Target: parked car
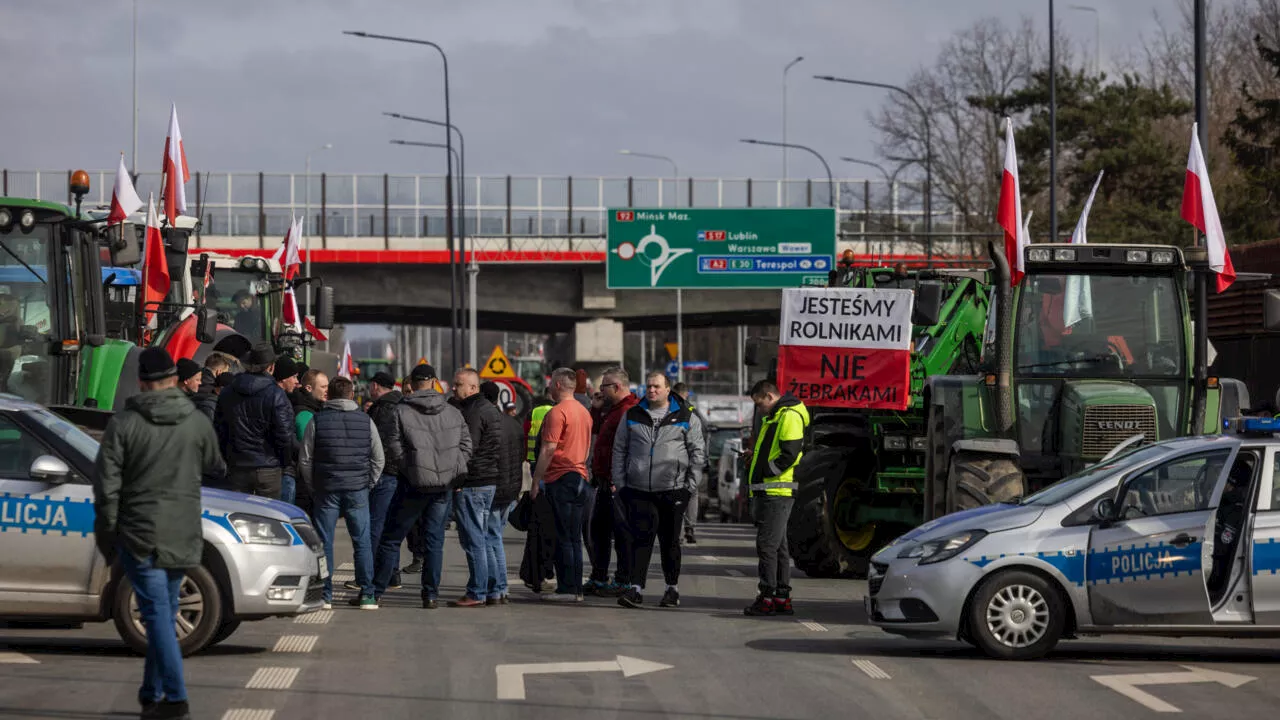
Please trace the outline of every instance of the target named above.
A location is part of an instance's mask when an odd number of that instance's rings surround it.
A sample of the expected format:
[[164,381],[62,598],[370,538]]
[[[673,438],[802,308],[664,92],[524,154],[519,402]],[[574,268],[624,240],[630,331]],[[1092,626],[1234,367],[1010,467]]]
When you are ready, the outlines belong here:
[[726,442],[740,440],[743,429],[751,425],[753,405],[749,398],[731,395],[699,395],[692,400],[696,410],[703,419],[707,450],[707,465],[700,491],[699,520],[703,521],[717,511],[723,516],[727,504],[731,506],[736,500],[731,496],[727,499],[719,493],[720,462]]
[[939,636],[961,639],[1000,659],[1032,659],[1046,654],[1062,638],[1105,633],[1223,637],[1280,636],[1280,490],[1279,420],[1251,418],[1238,421],[1239,432],[1163,441],[1107,459],[1022,500],[979,507],[939,518],[907,533],[872,557],[865,607],[871,622],[888,632],[910,636]]
[[[137,652],[146,652],[146,638],[131,585],[118,564],[109,567],[95,547],[92,475],[99,443],[70,422],[40,406],[9,395],[0,395],[0,621],[35,620],[64,624],[113,620],[122,639]],[[309,612],[322,608],[322,579],[329,573],[318,534],[299,507],[277,501],[223,490],[204,489],[202,517],[204,548],[202,564],[185,575],[176,627],[183,654],[190,654],[228,638],[242,622]]]
[[721,523],[738,523],[750,521],[747,503],[747,495],[741,481],[746,472],[746,465],[742,454],[743,440],[740,436],[725,440],[718,462],[716,473],[719,503],[719,514]]

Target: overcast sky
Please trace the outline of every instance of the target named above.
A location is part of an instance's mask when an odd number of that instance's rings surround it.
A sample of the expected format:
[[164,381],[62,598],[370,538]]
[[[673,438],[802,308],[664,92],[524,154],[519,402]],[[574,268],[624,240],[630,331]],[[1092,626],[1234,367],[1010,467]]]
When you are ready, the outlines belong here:
[[[1024,12],[1047,22],[1047,2],[1028,0],[330,0],[139,0],[139,169],[158,171],[170,102],[176,102],[192,171],[302,171],[307,151],[328,142],[336,147],[313,158],[314,169],[335,172],[442,172],[443,156],[435,151],[392,147],[389,138],[443,140],[442,131],[380,117],[383,109],[444,119],[440,59],[428,48],[346,37],[342,29],[426,38],[442,44],[450,56],[453,116],[469,142],[468,174],[666,175],[665,164],[617,155],[620,148],[671,155],[684,176],[780,177],[781,151],[741,145],[738,138],[781,139],[782,66],[799,54],[807,58],[790,74],[790,141],[812,145],[836,164],[838,155],[875,156],[875,137],[865,118],[883,97],[879,91],[820,83],[810,76],[825,73],[900,83],[917,67],[931,62],[945,39],[984,15],[1016,20]],[[0,4],[0,57],[6,72],[4,111],[0,113],[0,167],[15,169],[109,168],[131,144],[131,0],[3,0]],[[1103,55],[1122,53],[1154,29],[1153,9],[1175,14],[1178,0],[1094,0],[1100,14]],[[1059,3],[1062,29],[1091,51],[1094,18]],[[792,154],[791,177],[822,176],[817,162]],[[859,170],[845,167],[844,176],[861,177]]]

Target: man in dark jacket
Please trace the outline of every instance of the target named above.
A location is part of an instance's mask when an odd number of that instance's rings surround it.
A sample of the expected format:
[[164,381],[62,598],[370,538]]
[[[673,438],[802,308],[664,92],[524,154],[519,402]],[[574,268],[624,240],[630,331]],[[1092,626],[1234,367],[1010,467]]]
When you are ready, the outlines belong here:
[[[368,396],[373,402],[368,411],[369,416],[377,427],[385,453],[387,440],[395,420],[395,408],[403,399],[403,393],[395,388],[395,380],[387,372],[379,372],[371,378],[368,388]],[[370,535],[373,547],[377,547],[393,510],[393,500],[397,495],[399,468],[398,463],[386,462],[383,468],[381,477],[370,493]],[[401,586],[397,546],[396,568],[388,586],[395,589]]]
[[[276,360],[271,375],[288,399],[298,386],[297,365],[289,355],[280,355]],[[298,472],[297,467],[298,455],[301,439],[293,445],[291,461],[282,467],[282,478],[280,500],[294,505],[297,495],[297,482]],[[292,414],[292,400],[289,401],[291,416]],[[297,418],[291,418],[295,424]]]
[[118,556],[133,589],[148,641],[143,681],[138,696],[145,718],[189,718],[180,647],[174,628],[180,588],[186,569],[200,566],[203,545],[201,526],[201,475],[218,471],[222,463],[213,429],[177,387],[177,369],[165,350],[151,347],[141,353],[138,363],[141,393],[128,398],[125,409],[110,419],[101,443],[94,480],[95,508],[95,542],[109,564]]
[[[329,567],[333,567],[333,539],[339,514],[343,517],[353,545],[356,579],[361,594],[353,599],[351,605],[370,610],[378,609],[372,586],[372,552],[370,537],[369,491],[381,477],[384,465],[383,446],[374,421],[361,411],[354,401],[354,384],[347,378],[335,378],[330,385],[330,398],[306,429],[300,452],[299,472],[314,492],[316,528],[322,539]],[[324,600],[327,607],[332,603],[332,579],[325,577]]]
[[[488,561],[488,584],[486,601],[488,605],[508,603],[507,563],[503,535],[510,514],[515,505],[522,487],[525,435],[523,424],[515,417],[502,413],[501,418],[501,433],[498,440],[499,450],[498,461],[499,475],[493,500],[490,506],[485,529],[486,554]],[[500,389],[494,382],[486,381],[481,385],[480,394],[497,409],[500,401]]]
[[196,392],[190,397],[198,410],[202,413],[212,422],[215,414],[218,394],[216,382],[218,377],[231,371],[231,365],[226,356],[219,352],[214,352],[209,354],[200,373],[200,382]]
[[416,521],[424,517],[426,548],[422,579],[423,608],[435,609],[437,605],[443,558],[444,527],[450,513],[454,484],[466,471],[472,452],[471,434],[461,413],[447,403],[439,391],[434,367],[424,364],[414,368],[410,377],[411,394],[395,407],[395,423],[391,424],[386,441],[387,460],[398,465],[405,486],[393,519],[384,531],[376,552],[374,587],[376,597],[380,597],[387,589],[398,559],[398,548]]
[[473,451],[464,477],[454,498],[459,540],[467,560],[469,576],[465,595],[450,605],[460,607],[483,607],[486,603],[489,584],[489,563],[486,536],[488,519],[498,483],[501,478],[503,424],[503,416],[494,404],[483,397],[479,391],[480,378],[477,372],[470,368],[457,371],[454,377],[453,395],[468,425]]
[[[630,390],[629,376],[623,367],[611,367],[603,374],[600,388],[607,406],[605,414],[598,427],[591,459],[591,480],[596,490],[590,530],[592,541],[589,546],[592,569],[590,578],[584,587],[584,594],[592,594],[604,597],[617,597],[628,587],[625,583],[629,550],[624,532],[625,522],[621,512],[614,512],[621,504],[615,500],[611,482],[613,445],[619,424],[628,411],[640,401]],[[616,544],[619,565],[613,583],[609,582],[609,568],[612,552]]]
[[198,390],[201,379],[201,366],[194,361],[188,358],[181,358],[176,361],[178,385],[189,398],[193,397]]
[[[297,442],[301,443],[306,428],[316,413],[320,411],[328,397],[329,378],[317,369],[308,369],[299,376],[299,384],[290,396],[291,405],[294,412],[294,424],[293,429]],[[310,513],[314,507],[313,491],[306,482],[297,482],[295,490],[295,504]]]
[[277,499],[281,496],[282,469],[289,466],[293,459],[294,436],[291,431],[293,414],[289,401],[272,376],[275,358],[271,345],[259,344],[248,355],[244,373],[238,376],[229,388],[219,395],[214,421],[221,449],[228,466],[231,488],[238,491]]

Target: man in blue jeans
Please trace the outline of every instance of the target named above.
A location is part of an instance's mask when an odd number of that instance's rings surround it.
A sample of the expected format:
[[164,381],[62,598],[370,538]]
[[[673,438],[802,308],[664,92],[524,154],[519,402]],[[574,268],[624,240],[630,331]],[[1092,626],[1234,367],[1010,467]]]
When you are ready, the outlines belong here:
[[586,465],[592,422],[589,412],[574,396],[578,373],[571,369],[561,368],[553,372],[548,391],[555,405],[545,415],[541,432],[541,445],[530,494],[534,500],[540,492],[546,492],[551,502],[557,535],[555,561],[558,588],[555,593],[542,597],[551,602],[582,602],[583,562],[582,532],[586,490]]
[[395,422],[388,427],[387,457],[399,466],[400,482],[397,504],[377,547],[374,582],[375,596],[381,596],[388,587],[398,560],[398,549],[416,522],[422,521],[425,548],[422,572],[422,601],[424,609],[436,609],[443,561],[444,528],[452,507],[453,487],[458,478],[465,474],[472,452],[471,435],[460,411],[448,404],[440,391],[434,367],[420,363],[410,374],[411,393],[395,408]]
[[[272,374],[277,384],[284,392],[287,397],[292,395],[299,385],[296,363],[288,355],[282,355],[277,358]],[[296,473],[296,466],[291,463],[282,468],[281,489],[280,499],[284,502],[294,504],[297,498]]]
[[479,391],[480,377],[473,368],[458,370],[454,377],[453,388],[454,399],[468,426],[473,450],[465,475],[461,478],[454,498],[459,540],[467,560],[469,576],[464,596],[449,604],[453,607],[484,607],[487,603],[490,573],[487,528],[492,503],[501,474],[504,416],[493,403],[483,397]]
[[[344,518],[353,544],[356,581],[360,587],[360,594],[352,599],[351,605],[375,611],[378,607],[373,584],[373,558],[370,535],[369,491],[381,477],[384,463],[383,447],[374,421],[361,411],[354,401],[354,385],[349,379],[338,377],[329,382],[329,399],[305,429],[299,464],[301,477],[315,492],[315,515],[317,530],[323,540],[328,566],[333,568],[333,540],[339,514]],[[332,606],[332,576],[325,579],[324,596],[325,608]]]
[[[502,412],[502,431],[499,441],[499,476],[489,511],[485,530],[488,565],[488,589],[486,601],[488,605],[508,603],[507,563],[504,542],[504,532],[509,516],[515,505],[522,487],[526,437],[523,425],[516,417]],[[491,381],[485,381],[480,388],[481,395],[496,407],[500,401],[500,391],[497,385]]]
[[185,569],[200,566],[203,546],[201,523],[201,475],[221,472],[224,468],[212,424],[177,387],[177,368],[163,348],[148,348],[138,358],[138,376],[141,393],[129,398],[125,408],[110,420],[102,440],[93,479],[95,500],[95,543],[110,565],[118,557],[134,592],[148,640],[143,679],[138,695],[142,718],[173,719],[190,718],[183,672],[182,651],[174,629]]
[[[374,550],[379,546],[381,537],[394,511],[393,504],[398,492],[399,464],[390,458],[387,445],[391,425],[395,422],[395,408],[403,399],[403,394],[395,388],[395,379],[386,372],[378,372],[369,380],[368,395],[373,402],[367,412],[378,430],[386,459],[381,478],[370,493],[370,535]],[[387,587],[395,590],[401,587],[398,552],[397,548],[396,568]]]

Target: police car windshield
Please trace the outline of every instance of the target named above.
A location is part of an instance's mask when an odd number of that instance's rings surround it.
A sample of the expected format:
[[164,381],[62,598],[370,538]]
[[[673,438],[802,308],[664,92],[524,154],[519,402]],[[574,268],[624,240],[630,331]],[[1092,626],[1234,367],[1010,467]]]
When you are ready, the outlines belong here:
[[1143,447],[1123,453],[1102,464],[1093,465],[1081,472],[1063,479],[1036,493],[1022,500],[1021,505],[1048,506],[1062,502],[1082,492],[1088,491],[1095,485],[1108,478],[1168,454],[1169,448],[1161,443]]
[[99,449],[99,443],[76,426],[63,418],[46,410],[41,409],[28,411],[25,415],[56,435],[91,462],[96,459]]

